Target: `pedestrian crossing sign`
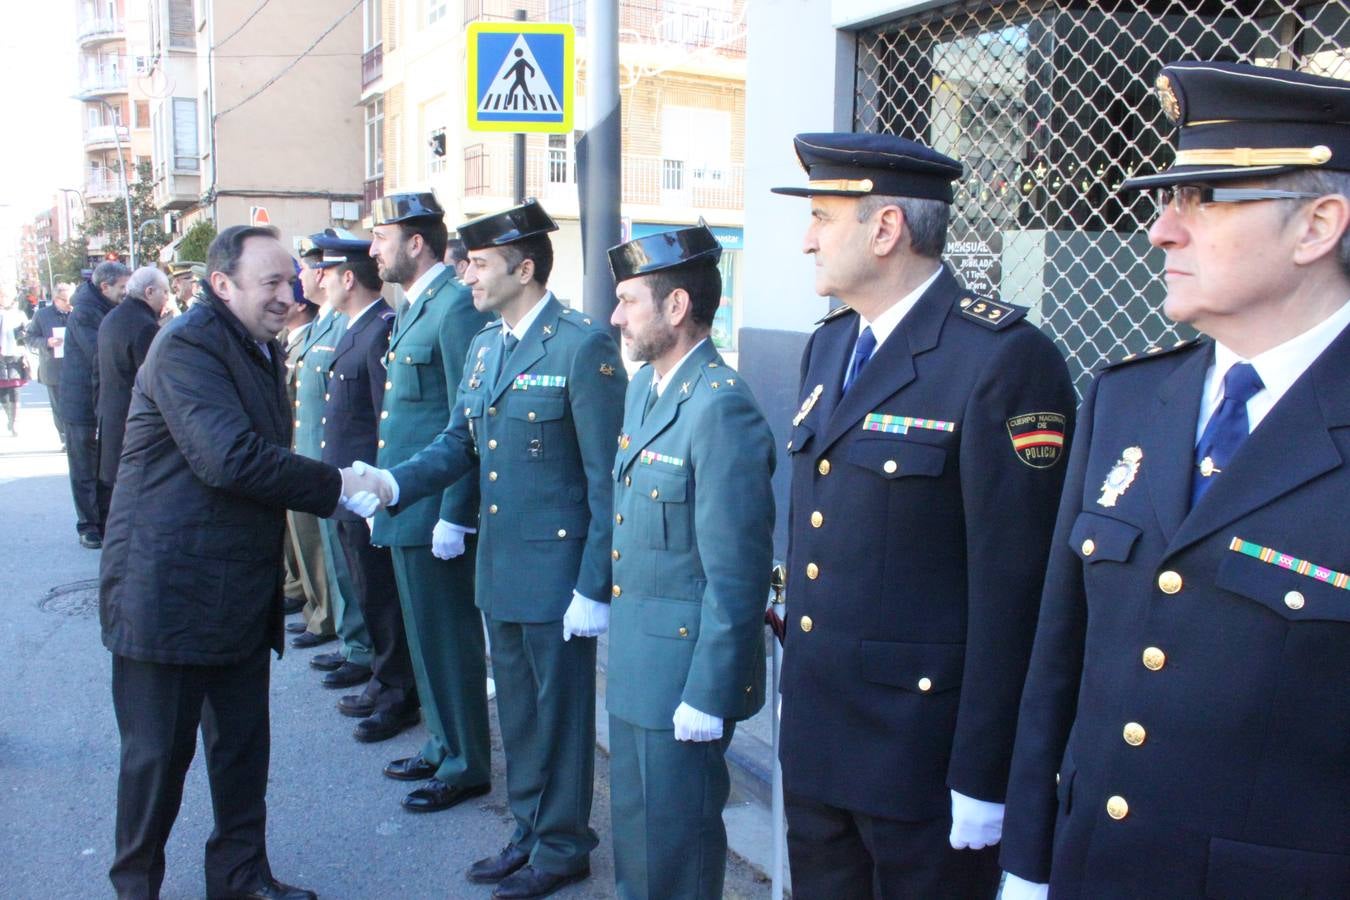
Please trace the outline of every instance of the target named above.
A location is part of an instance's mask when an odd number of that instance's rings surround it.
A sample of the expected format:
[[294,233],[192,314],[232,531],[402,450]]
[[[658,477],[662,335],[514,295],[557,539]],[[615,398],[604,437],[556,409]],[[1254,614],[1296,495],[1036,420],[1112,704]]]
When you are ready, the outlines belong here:
[[571,24],[512,22],[473,22],[467,28],[467,94],[468,128],[477,131],[563,133],[572,130],[575,74],[574,59],[575,30]]

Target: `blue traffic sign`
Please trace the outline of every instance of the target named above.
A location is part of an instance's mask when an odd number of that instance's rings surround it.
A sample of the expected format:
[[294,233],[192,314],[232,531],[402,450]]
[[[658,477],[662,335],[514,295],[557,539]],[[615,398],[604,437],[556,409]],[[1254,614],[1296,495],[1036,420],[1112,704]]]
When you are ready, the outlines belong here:
[[569,24],[509,22],[505,23],[474,22],[467,30],[468,90],[468,126],[471,130],[511,132],[566,132],[572,129],[575,73],[574,60],[575,29]]

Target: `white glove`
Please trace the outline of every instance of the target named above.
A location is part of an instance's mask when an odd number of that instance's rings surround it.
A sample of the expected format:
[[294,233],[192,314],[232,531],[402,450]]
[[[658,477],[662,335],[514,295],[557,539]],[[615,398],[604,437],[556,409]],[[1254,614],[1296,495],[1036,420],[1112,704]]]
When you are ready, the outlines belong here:
[[610,609],[608,604],[595,601],[585,597],[574,591],[572,599],[564,615],[563,622],[563,640],[568,641],[572,636],[592,638],[597,637],[608,630]]
[[348,510],[364,519],[371,519],[374,515],[383,505],[377,495],[368,491],[361,491],[350,497],[343,498],[342,503]]
[[1048,900],[1048,884],[1033,883],[1008,872],[1000,896],[1001,900]]
[[439,520],[433,529],[432,540],[432,552],[435,557],[442,560],[449,560],[461,556],[465,551],[465,539],[466,529],[445,520]]
[[681,701],[673,716],[674,734],[676,741],[706,742],[721,739],[723,735],[723,719],[700,711]]
[[1004,813],[1004,804],[978,800],[951,790],[952,826],[949,841],[954,849],[980,849],[997,844],[1000,840]]
[[384,483],[385,489],[377,492],[385,506],[397,505],[400,494],[399,486],[389,470],[381,469],[358,460],[352,463],[352,468],[357,475],[373,475],[379,477]]

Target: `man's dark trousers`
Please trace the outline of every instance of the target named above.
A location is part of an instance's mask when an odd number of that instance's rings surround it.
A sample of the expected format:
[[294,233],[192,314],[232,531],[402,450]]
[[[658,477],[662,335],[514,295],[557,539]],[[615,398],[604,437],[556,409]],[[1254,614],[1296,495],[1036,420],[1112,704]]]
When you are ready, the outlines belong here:
[[361,519],[349,520],[337,518],[335,522],[340,543],[347,562],[354,588],[374,649],[371,667],[379,688],[366,690],[368,695],[373,695],[378,709],[397,707],[405,709],[418,707],[418,698],[403,620],[390,549],[371,545],[369,526]]
[[45,385],[49,398],[50,409],[54,425],[62,444],[66,444],[66,426],[60,412],[60,387],[59,382]]
[[79,424],[69,421],[66,425],[66,449],[71,487],[77,518],[77,531],[81,536],[86,534],[101,536],[104,522],[102,511],[106,506],[100,500],[101,490],[98,478],[99,450],[96,424]]
[[198,724],[202,732],[216,826],[206,845],[205,868],[208,898],[236,896],[271,877],[265,849],[266,789],[270,750],[269,707],[270,650],[263,642],[254,653],[235,665],[171,665],[145,662],[114,654],[112,674],[113,701],[121,739],[121,768],[117,798],[116,843],[120,850],[109,875],[120,898],[157,898],[165,870],[164,847],[180,806],[184,779],[195,752]]

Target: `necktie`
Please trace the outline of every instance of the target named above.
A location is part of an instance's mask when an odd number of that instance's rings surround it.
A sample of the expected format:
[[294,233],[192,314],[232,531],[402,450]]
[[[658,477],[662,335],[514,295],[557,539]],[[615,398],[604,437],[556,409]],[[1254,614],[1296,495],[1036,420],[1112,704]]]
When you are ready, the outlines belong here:
[[1196,470],[1193,474],[1191,506],[1198,502],[1218,475],[1228,467],[1239,447],[1250,433],[1246,403],[1265,386],[1251,363],[1239,363],[1232,366],[1224,377],[1224,398],[1210,419],[1196,447]]
[[648,392],[645,402],[642,417],[643,423],[647,419],[658,398],[654,385]]
[[872,331],[869,326],[864,327],[856,340],[849,367],[846,374],[843,386],[844,394],[848,391],[875,350],[877,343]]
[[503,350],[500,355],[496,373],[493,383],[494,385],[500,378],[502,373],[505,368],[509,358],[520,341],[513,333],[505,332],[503,340]]

